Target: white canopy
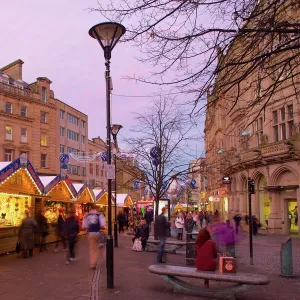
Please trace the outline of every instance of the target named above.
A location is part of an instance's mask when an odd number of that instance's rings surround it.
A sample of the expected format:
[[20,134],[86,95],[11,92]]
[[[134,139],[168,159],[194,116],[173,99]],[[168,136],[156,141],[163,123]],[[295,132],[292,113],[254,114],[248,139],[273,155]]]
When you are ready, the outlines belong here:
[[0,162],[0,170],[4,169],[4,168],[10,164],[12,162]]
[[79,192],[83,185],[82,183],[73,183],[73,185],[77,193]]
[[56,176],[55,176],[41,176],[39,177],[41,181],[45,188],[55,177],[56,179]]

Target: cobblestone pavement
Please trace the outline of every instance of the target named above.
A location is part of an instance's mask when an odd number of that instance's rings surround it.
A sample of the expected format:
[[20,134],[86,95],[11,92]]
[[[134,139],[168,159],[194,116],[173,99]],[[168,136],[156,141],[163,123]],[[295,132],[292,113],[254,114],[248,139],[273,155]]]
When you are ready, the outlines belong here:
[[[185,299],[192,300],[209,299],[207,298],[197,297],[178,294],[172,292],[172,288],[162,280],[159,276],[149,273],[147,269],[149,265],[156,263],[156,253],[142,252],[143,253],[130,251],[132,245],[130,236],[120,236],[119,248],[115,249],[115,288],[111,290],[106,290],[106,269],[103,265],[101,269],[99,295],[99,299],[105,299],[110,300],[114,299],[127,300],[135,300],[139,299],[148,300],[152,299],[159,300],[168,300]],[[237,295],[237,300],[281,300],[285,299],[294,300],[300,300],[300,282],[299,278],[287,279],[279,276],[277,260],[276,262],[275,258],[278,252],[276,247],[268,247],[260,246],[255,249],[254,266],[249,266],[248,253],[248,245],[240,245],[236,247],[239,257],[238,266],[240,271],[249,272],[265,273],[270,277],[271,281],[270,285],[255,287]],[[167,263],[179,265],[185,265],[185,256],[181,254],[172,255],[168,254],[167,259]],[[202,285],[203,281],[188,280],[191,282]],[[262,238],[259,236],[260,242],[267,242],[267,237]],[[211,284],[219,287],[223,284],[213,282]],[[272,275],[273,270],[278,270]],[[258,239],[254,242],[258,244]],[[299,247],[295,250],[300,251]]]
[[78,260],[74,261],[69,265],[65,265],[65,251],[54,252],[54,246],[50,244],[46,252],[40,253],[35,249],[33,258],[24,259],[13,253],[9,255],[0,256],[0,300],[68,300],[86,300],[90,299],[91,288],[91,284],[94,273],[89,267],[87,252],[87,242],[85,237],[80,237],[76,251]]

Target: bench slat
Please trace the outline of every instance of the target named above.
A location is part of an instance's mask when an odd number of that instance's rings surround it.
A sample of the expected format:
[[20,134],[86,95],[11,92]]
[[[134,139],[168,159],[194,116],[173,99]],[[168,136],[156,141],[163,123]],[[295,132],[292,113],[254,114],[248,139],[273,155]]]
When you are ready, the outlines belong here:
[[236,272],[238,273],[221,273],[217,271],[201,271],[194,268],[181,266],[163,265],[150,265],[148,268],[150,272],[156,274],[160,275],[164,275],[184,277],[213,280],[220,281],[231,282],[243,284],[256,285],[266,285],[270,283],[270,281],[268,277],[264,275],[248,273]]
[[[171,241],[173,240],[169,241],[168,240],[164,243],[167,245],[179,245],[183,246],[187,244],[186,243],[185,241]],[[159,244],[160,242],[159,240],[155,240],[149,239],[148,238],[147,243]]]

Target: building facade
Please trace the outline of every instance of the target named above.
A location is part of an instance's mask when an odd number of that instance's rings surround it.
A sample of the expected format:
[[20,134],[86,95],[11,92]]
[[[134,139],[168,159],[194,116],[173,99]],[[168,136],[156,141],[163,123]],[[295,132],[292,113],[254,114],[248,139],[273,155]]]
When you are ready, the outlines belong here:
[[[299,234],[298,225],[298,209],[300,202],[300,135],[299,94],[300,80],[299,75],[292,75],[289,71],[275,77],[279,84],[274,85],[275,79],[266,71],[274,64],[284,59],[279,55],[271,58],[262,67],[245,77],[239,85],[239,98],[237,94],[237,85],[225,91],[213,88],[208,95],[208,106],[205,125],[206,159],[208,182],[208,199],[212,200],[213,206],[221,211],[223,219],[232,218],[234,214],[239,213],[246,216],[249,212],[248,178],[253,179],[255,184],[255,192],[252,196],[251,206],[253,215],[257,217],[262,225],[262,232],[286,234]],[[240,43],[234,41],[227,54],[222,57],[222,61],[226,61],[226,56],[230,56],[237,47],[241,47]],[[299,74],[299,63],[291,66],[294,74]],[[230,177],[231,183],[226,185],[222,180],[223,176]],[[300,20],[300,11],[292,13]],[[267,93],[271,86],[278,86],[272,90],[272,94]],[[278,43],[285,43],[279,36]],[[271,47],[276,47],[272,42]],[[235,105],[231,104],[236,101]]]

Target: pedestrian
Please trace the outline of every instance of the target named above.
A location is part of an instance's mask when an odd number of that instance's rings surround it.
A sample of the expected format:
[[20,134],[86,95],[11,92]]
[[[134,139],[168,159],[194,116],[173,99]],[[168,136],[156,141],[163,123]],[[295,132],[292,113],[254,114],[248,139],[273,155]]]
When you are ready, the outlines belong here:
[[125,216],[123,212],[121,211],[119,211],[117,218],[118,223],[119,227],[119,234],[121,234],[121,232],[124,233],[125,220]]
[[177,234],[178,232],[177,238],[178,240],[182,240],[183,236],[183,230],[185,225],[185,221],[182,213],[179,213],[175,221],[175,226],[177,229]]
[[151,224],[153,221],[153,214],[149,209],[148,207],[146,210],[145,217],[146,223],[149,229],[149,232],[151,232]]
[[241,220],[242,219],[240,215],[238,214],[236,214],[233,219],[234,219],[235,223],[236,230],[236,234],[238,234],[239,229]]
[[55,245],[55,252],[57,252],[60,241],[63,243],[64,250],[67,250],[67,247],[65,239],[65,230],[64,225],[65,227],[65,221],[64,210],[65,209],[61,208],[59,210],[58,222],[57,220],[56,235],[57,241]]
[[69,264],[70,262],[75,260],[75,246],[77,241],[77,237],[79,232],[79,224],[76,218],[75,217],[75,210],[71,210],[70,209],[68,218],[65,220],[64,225],[64,235],[65,235],[68,242],[69,249],[68,250],[66,256],[66,264]]
[[185,223],[185,228],[187,233],[188,239],[188,241],[192,240],[192,234],[194,226],[194,221],[192,212],[190,212],[187,217]]
[[[196,254],[195,265],[198,270],[205,271],[215,271],[217,265],[216,261],[217,255],[217,248],[216,244],[211,238],[209,231],[205,228],[204,228],[199,231],[199,232],[195,245]],[[204,282],[204,286],[208,288],[209,288],[209,280],[205,279]]]
[[199,214],[199,220],[200,226],[202,229],[203,226],[204,214],[202,210],[201,210]]
[[207,211],[205,211],[204,216],[204,217],[206,224],[206,228],[210,222],[210,216]]
[[146,221],[145,219],[141,219],[139,226],[136,227],[135,236],[132,238],[133,244],[136,239],[139,239],[141,242],[143,250],[145,250],[147,242],[147,241],[149,238],[149,227],[146,223]]
[[257,235],[259,226],[259,224],[258,220],[254,214],[252,217],[252,221],[253,235]]
[[19,234],[18,235],[21,246],[22,253],[24,258],[31,257],[33,256],[34,238],[34,232],[37,226],[37,224],[35,220],[29,216],[29,213],[27,209],[25,212],[25,217],[22,222],[19,230]]
[[164,263],[163,256],[164,254],[165,244],[167,233],[170,229],[170,224],[167,220],[166,216],[165,215],[166,211],[166,207],[163,207],[161,211],[161,214],[156,217],[155,222],[154,228],[155,232],[155,236],[157,236],[159,240],[159,250],[157,256],[157,263]]
[[90,212],[84,217],[82,227],[84,230],[87,229],[88,233],[89,255],[90,259],[90,268],[95,269],[100,258],[103,257],[105,247],[99,247],[100,239],[100,230],[105,228],[106,224],[105,219],[103,215],[97,212],[97,207],[95,203],[92,203]]
[[296,205],[295,208],[293,212],[294,212],[294,218],[295,216],[294,225],[297,226],[298,226],[298,209]]
[[47,220],[44,215],[44,210],[40,209],[42,210],[39,210],[36,220],[38,227],[39,238],[40,242],[40,247],[39,245],[40,250],[38,251],[42,252],[47,250],[46,243],[46,238],[48,235],[49,234],[48,229],[48,225]]

